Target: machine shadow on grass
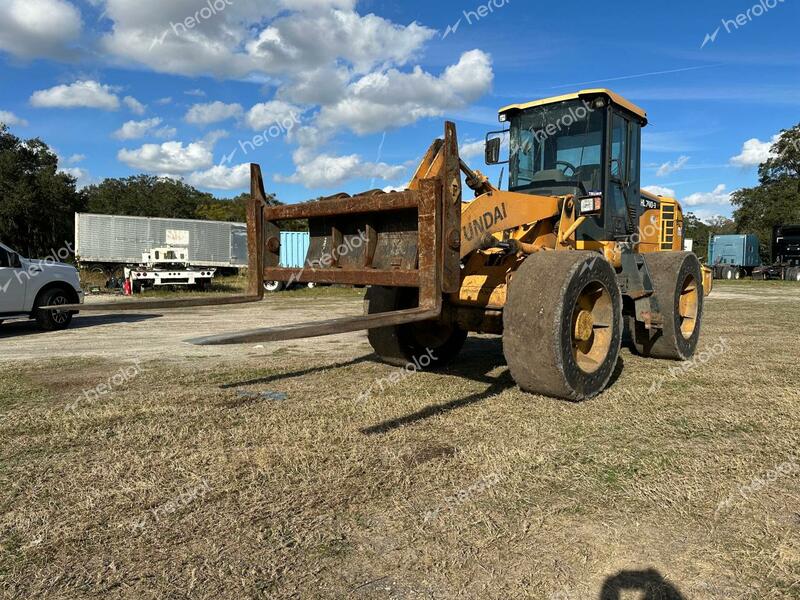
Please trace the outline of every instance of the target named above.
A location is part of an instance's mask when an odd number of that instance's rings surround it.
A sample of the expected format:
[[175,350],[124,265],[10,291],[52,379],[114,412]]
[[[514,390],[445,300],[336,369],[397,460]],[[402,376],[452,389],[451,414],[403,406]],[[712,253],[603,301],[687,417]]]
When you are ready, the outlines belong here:
[[[488,385],[486,390],[440,404],[432,405],[413,413],[382,422],[360,430],[365,435],[383,434],[404,426],[490,399],[516,386],[507,368],[495,377],[488,374],[506,365],[502,347],[502,338],[477,337],[473,336],[468,338],[457,360],[446,368],[436,371],[437,373],[466,379]],[[334,369],[345,368],[364,363],[371,363],[379,360],[375,353],[344,362],[314,367],[247,380],[219,385],[219,389],[228,390],[306,376]],[[608,386],[613,386],[621,374],[625,363],[620,355]]]
[[[73,320],[70,326],[66,331],[116,324],[132,324],[163,317],[161,314],[112,314],[85,316],[77,315]],[[0,325],[0,339],[11,337],[19,337],[33,335],[43,335],[35,320],[18,320],[16,321],[8,321]]]
[[640,599],[645,600],[689,600],[674,585],[669,582],[657,571],[652,569],[641,571],[621,571],[605,580],[597,600],[620,600],[624,597],[628,597],[631,592],[641,592]]
[[[516,386],[508,369],[504,369],[498,376],[488,376],[492,371],[506,365],[501,338],[489,338],[469,337],[457,361],[447,368],[438,372],[486,384],[489,386],[486,390],[441,404],[432,405],[408,415],[389,420],[361,430],[364,435],[384,434],[395,429],[490,399]],[[609,386],[613,385],[619,377],[623,368],[623,361],[621,356],[615,367]]]

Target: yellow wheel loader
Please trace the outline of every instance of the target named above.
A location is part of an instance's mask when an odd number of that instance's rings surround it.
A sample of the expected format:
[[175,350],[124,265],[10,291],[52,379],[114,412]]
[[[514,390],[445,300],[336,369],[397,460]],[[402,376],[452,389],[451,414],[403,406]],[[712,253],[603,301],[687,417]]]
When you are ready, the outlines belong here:
[[[641,131],[648,121],[645,111],[609,90],[595,89],[501,109],[499,119],[506,129],[487,135],[486,163],[499,164],[504,138],[508,140],[508,191],[499,189],[460,159],[455,125],[446,123],[444,139],[434,140],[405,191],[387,193],[377,190],[354,196],[343,194],[307,203],[273,207],[267,205],[259,166],[252,165],[252,198],[248,217],[250,261],[248,296],[223,300],[228,303],[260,300],[264,281],[368,286],[364,316],[254,330],[190,340],[203,346],[289,340],[365,330],[378,358],[390,364],[441,367],[456,359],[469,332],[501,335],[505,357],[514,380],[526,392],[577,401],[593,397],[606,388],[617,365],[623,338],[642,356],[681,361],[693,357],[700,337],[705,295],[710,292],[711,278],[693,253],[683,252],[683,214],[677,201],[648,194],[640,189]],[[279,268],[280,222],[307,218],[311,242],[304,268]],[[219,299],[144,302],[153,309],[219,303]],[[472,201],[462,199],[463,183],[475,193]]]

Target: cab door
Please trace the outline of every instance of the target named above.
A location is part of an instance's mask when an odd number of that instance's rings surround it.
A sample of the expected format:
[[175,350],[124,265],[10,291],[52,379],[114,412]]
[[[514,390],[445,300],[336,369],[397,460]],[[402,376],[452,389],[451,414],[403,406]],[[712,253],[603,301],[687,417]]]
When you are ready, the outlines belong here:
[[641,124],[620,111],[614,109],[609,120],[610,132],[608,148],[609,156],[608,162],[609,170],[607,198],[611,201],[607,204],[606,215],[606,228],[613,240],[633,235],[638,229],[641,211],[640,198]]
[[23,271],[19,256],[4,246],[0,245],[0,315],[18,314],[24,312],[27,281],[26,275]]

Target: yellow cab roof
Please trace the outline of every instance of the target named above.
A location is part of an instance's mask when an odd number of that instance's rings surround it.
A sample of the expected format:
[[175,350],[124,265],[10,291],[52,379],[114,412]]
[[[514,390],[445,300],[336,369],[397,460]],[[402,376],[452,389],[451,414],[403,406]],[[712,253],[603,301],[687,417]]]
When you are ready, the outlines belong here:
[[522,110],[534,107],[548,105],[566,101],[580,99],[586,96],[594,97],[600,95],[605,95],[614,103],[624,108],[643,119],[647,123],[648,118],[645,110],[612,91],[607,89],[599,88],[595,89],[588,89],[569,94],[538,100],[526,103],[509,105],[504,107],[499,110],[499,114],[503,114],[512,110]]

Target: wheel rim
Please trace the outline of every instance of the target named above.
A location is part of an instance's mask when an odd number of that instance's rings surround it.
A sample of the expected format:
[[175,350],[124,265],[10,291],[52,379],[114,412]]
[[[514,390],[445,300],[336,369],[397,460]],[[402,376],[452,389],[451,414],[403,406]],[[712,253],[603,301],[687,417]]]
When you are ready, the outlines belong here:
[[601,282],[592,282],[583,288],[573,309],[571,324],[572,350],[573,357],[577,365],[584,373],[591,374],[599,370],[604,363],[611,349],[613,334],[612,328],[613,318],[613,300],[611,294]]
[[279,287],[279,282],[275,281],[266,281],[268,282],[264,282],[264,289],[267,291],[271,292],[276,291]]
[[[68,311],[61,311],[55,310],[51,312],[52,320],[57,324],[62,325],[67,322],[69,315]],[[68,304],[68,299],[64,296],[55,296],[50,302],[51,305],[63,305]]]
[[699,309],[699,287],[697,282],[693,276],[689,275],[684,281],[681,290],[678,311],[680,322],[680,329],[683,336],[687,340],[691,338],[695,331],[697,324],[697,320]]

